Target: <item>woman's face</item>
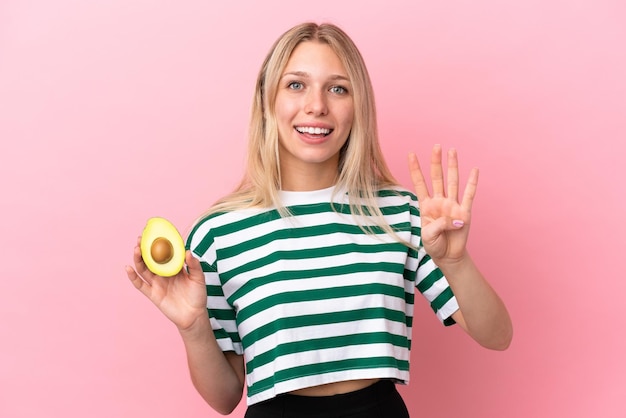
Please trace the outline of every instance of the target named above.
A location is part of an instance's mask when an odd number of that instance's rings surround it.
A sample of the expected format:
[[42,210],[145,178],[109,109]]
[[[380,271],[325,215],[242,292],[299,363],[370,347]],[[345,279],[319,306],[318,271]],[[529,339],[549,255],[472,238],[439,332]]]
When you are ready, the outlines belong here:
[[351,85],[346,71],[339,58],[329,46],[318,42],[308,41],[300,44],[295,48],[280,79],[275,104],[275,114],[278,126],[281,175],[283,183],[281,187],[286,190],[312,190],[329,187],[335,183],[339,158],[339,151],[346,142],[352,126],[354,114],[354,106]]

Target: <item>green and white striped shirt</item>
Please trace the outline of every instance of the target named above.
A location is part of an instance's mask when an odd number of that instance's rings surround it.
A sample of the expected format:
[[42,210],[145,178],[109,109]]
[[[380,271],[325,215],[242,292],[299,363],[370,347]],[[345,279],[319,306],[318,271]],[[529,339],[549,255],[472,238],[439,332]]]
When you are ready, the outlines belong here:
[[[420,237],[420,216],[415,195],[401,188],[379,191],[378,203],[386,220],[398,233],[399,237],[420,249],[416,251],[395,240],[379,228],[374,228],[375,235],[364,233],[350,212],[346,193],[337,193],[330,204],[334,188],[308,192],[280,192],[281,200],[294,216],[281,217],[275,209],[249,209],[211,215],[202,219],[191,232],[187,245],[202,263],[207,285],[207,305],[213,329],[221,349],[245,355],[248,405],[302,388],[347,380],[373,378],[389,378],[406,384],[409,379],[409,356],[415,287],[426,298],[441,321],[447,325],[453,323],[450,317],[458,308],[457,302],[441,272],[422,248]],[[372,225],[372,221],[362,218],[359,223]]]

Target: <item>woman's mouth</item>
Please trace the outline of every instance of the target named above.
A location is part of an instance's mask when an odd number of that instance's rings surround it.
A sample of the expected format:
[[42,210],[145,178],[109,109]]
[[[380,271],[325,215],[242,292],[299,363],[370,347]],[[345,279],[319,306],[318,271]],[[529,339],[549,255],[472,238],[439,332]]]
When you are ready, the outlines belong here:
[[304,134],[311,136],[322,136],[322,137],[326,136],[332,132],[332,129],[317,127],[300,126],[296,126],[295,128],[299,133]]

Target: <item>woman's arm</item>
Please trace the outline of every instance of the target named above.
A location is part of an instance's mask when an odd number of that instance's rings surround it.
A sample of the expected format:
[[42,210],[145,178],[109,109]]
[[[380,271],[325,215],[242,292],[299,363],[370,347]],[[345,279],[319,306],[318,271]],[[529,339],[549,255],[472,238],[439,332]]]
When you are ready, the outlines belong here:
[[184,343],[192,381],[196,389],[209,405],[221,414],[229,414],[238,404],[242,397],[244,377],[244,363],[242,357],[231,352],[224,353],[218,345],[211,327],[206,305],[207,297],[205,280],[199,260],[192,256],[189,250],[186,254],[187,270],[183,270],[175,276],[166,278],[153,274],[144,264],[138,244],[134,251],[134,268],[127,266],[126,271],[129,278],[135,287],[156,305],[159,310],[177,326]]
[[218,345],[210,325],[208,315],[204,315],[198,322],[189,328],[180,331],[185,346],[191,379],[196,389],[207,403],[218,412],[224,415],[230,414],[239,403],[242,397],[245,375],[243,356],[237,354],[233,352],[222,352]]
[[511,319],[503,302],[480,272],[468,254],[453,264],[441,262],[438,265],[446,277],[455,295],[460,309],[451,316],[472,338],[484,347],[497,350],[504,350],[508,348],[511,342],[513,333]]
[[441,147],[437,144],[433,149],[431,157],[432,196],[429,192],[417,158],[413,153],[409,157],[409,168],[418,199],[420,212],[422,242],[426,251],[445,275],[457,299],[460,309],[452,317],[472,338],[485,347],[502,350],[509,346],[512,338],[512,324],[505,305],[480,272],[468,253],[466,247],[471,219],[471,210],[478,183],[478,169],[472,169],[461,200],[459,201],[459,180],[457,155],[454,149],[448,152],[447,182],[444,182]]

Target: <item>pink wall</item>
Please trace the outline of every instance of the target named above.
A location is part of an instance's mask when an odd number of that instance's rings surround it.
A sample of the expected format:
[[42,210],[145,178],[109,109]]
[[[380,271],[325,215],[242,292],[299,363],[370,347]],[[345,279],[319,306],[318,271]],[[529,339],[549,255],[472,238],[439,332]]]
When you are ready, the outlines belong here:
[[184,231],[200,212],[237,182],[241,170],[249,105],[257,67],[273,40],[286,28],[305,20],[338,22],[356,40],[368,62],[376,90],[385,151],[398,178],[408,185],[404,156],[412,149],[424,157],[434,142],[459,148],[463,167],[480,166],[481,180],[475,209],[471,250],[511,310],[516,332],[512,347],[504,353],[481,350],[457,329],[442,329],[424,304],[418,308],[411,386],[401,389],[415,417],[623,417],[626,410],[623,399],[626,343],[622,296],[626,291],[623,263],[626,203],[623,182],[626,177],[626,10],[621,0],[440,1],[422,2],[387,0],[383,2],[320,0],[314,3],[173,1],[3,0],[0,4],[0,163],[2,278],[0,282],[0,417],[217,417],[197,396],[188,379],[182,345],[174,328],[129,284],[122,269],[148,216],[167,216]]

